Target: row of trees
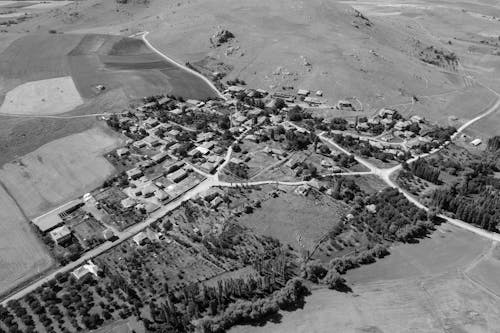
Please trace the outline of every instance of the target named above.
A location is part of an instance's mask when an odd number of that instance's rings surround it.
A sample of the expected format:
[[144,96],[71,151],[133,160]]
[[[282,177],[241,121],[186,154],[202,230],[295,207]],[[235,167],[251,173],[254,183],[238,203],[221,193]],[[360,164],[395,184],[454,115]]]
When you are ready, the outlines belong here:
[[413,175],[438,185],[439,182],[440,170],[431,166],[423,159],[418,158],[415,162],[410,165],[403,163],[404,169],[411,171]]
[[276,313],[281,309],[291,310],[296,308],[303,303],[303,298],[310,292],[304,283],[300,278],[295,278],[287,282],[285,287],[277,291],[268,297],[255,300],[239,300],[229,305],[225,311],[218,316],[210,318],[204,318],[197,322],[197,327],[203,332],[224,332],[229,328],[237,324],[251,323],[259,321]]

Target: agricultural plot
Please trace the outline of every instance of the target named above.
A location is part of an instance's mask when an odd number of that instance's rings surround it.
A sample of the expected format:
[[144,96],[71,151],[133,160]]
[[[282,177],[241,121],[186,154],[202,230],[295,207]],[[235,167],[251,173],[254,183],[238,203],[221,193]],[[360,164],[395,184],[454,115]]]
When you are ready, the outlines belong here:
[[0,171],[0,178],[28,217],[34,217],[72,198],[79,196],[100,185],[110,175],[114,172],[114,168],[101,155],[121,144],[122,139],[99,127],[87,131],[56,140],[19,159],[16,163],[7,163]]
[[14,200],[10,196],[3,187],[0,187],[0,242],[1,246],[0,255],[0,294],[4,293],[15,286],[28,280],[37,274],[42,272],[51,266],[53,262],[44,246],[32,231],[26,219]]
[[[216,97],[215,93],[203,80],[171,63],[149,49],[142,40],[108,35],[56,34],[28,35],[12,41],[8,47],[0,53],[0,101],[4,100],[0,112],[10,114],[54,114],[68,112],[83,103],[83,99],[92,99],[116,89],[123,89],[128,99],[135,99],[154,94],[167,93],[201,100],[210,97]],[[95,88],[104,85],[105,91]]]
[[8,114],[35,115],[43,115],[64,113],[72,110],[83,103],[83,99],[80,96],[71,77],[68,76],[64,77],[28,82],[18,86],[7,93],[3,103],[0,107],[0,113]]

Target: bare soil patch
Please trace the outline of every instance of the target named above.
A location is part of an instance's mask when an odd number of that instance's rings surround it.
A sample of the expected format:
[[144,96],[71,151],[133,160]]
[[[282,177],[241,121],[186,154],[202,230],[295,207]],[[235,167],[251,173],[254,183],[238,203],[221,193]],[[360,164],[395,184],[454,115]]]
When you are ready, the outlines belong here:
[[32,231],[25,217],[15,202],[3,186],[0,186],[0,242],[1,246],[0,255],[0,294],[5,292],[48,268],[52,265],[53,261],[44,246]]
[[72,135],[53,141],[26,155],[15,162],[4,165],[0,172],[0,178],[28,217],[34,217],[49,209],[73,198],[79,196],[101,184],[106,178],[114,172],[114,167],[101,155],[119,146],[122,140],[109,132],[97,127],[84,132]]
[[27,82],[7,92],[3,103],[0,107],[0,113],[11,114],[34,115],[41,115],[58,114],[68,112],[80,105],[84,102],[77,90],[71,77],[68,76],[64,77]]

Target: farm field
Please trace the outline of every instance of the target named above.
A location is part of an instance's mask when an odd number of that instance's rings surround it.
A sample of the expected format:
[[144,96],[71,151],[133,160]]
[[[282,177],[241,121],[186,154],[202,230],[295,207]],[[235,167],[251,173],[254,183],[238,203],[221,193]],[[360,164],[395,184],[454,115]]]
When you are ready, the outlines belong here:
[[37,115],[58,114],[67,112],[72,110],[84,102],[77,90],[71,76],[64,77],[42,80],[28,82],[18,86],[7,93],[3,103],[0,107],[0,113],[8,114]]
[[[443,225],[428,238],[417,244],[406,244],[394,246],[390,249],[391,254],[375,263],[352,270],[346,274],[347,284],[352,288],[352,292],[343,293],[322,289],[313,291],[311,296],[307,297],[304,308],[293,312],[281,312],[275,320],[260,327],[248,326],[237,326],[229,332],[327,332],[333,327],[342,332],[458,332],[490,332],[499,327],[500,300],[479,288],[465,277],[462,272],[482,254],[490,248],[490,242],[470,233],[449,225]],[[497,275],[489,270],[488,275],[492,281]]]
[[96,127],[89,130],[53,141],[19,159],[14,163],[7,163],[0,171],[0,179],[22,208],[26,215],[32,218],[49,209],[84,193],[98,186],[110,175],[115,171],[112,165],[101,155],[117,147],[122,141],[119,137],[100,127]]
[[1,246],[0,251],[0,295],[17,285],[50,267],[53,262],[43,244],[35,235],[28,224],[29,223],[14,201],[4,187],[0,185],[0,242]]
[[213,90],[203,81],[164,59],[147,47],[142,40],[119,36],[96,34],[49,34],[41,35],[36,34],[24,36],[13,41],[0,55],[0,84],[0,93],[4,94],[18,86],[29,82],[49,79],[71,75],[81,96],[87,99],[93,98],[102,93],[96,86],[103,85],[107,91],[123,88],[129,99],[135,99],[158,93],[169,93],[190,98],[203,99],[216,96]]

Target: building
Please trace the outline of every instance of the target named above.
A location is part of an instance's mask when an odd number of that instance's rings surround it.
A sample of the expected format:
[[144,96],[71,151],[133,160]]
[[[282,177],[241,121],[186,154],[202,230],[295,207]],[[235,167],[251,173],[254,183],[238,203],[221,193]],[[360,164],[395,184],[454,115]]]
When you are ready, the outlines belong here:
[[59,245],[61,245],[67,242],[71,239],[71,232],[67,226],[62,226],[57,228],[50,232],[50,236],[55,243]]
[[185,163],[184,161],[180,161],[170,165],[165,165],[163,166],[167,173],[171,173],[178,170],[185,165]]
[[126,148],[120,148],[116,150],[116,155],[120,158],[129,154],[129,150]]
[[164,161],[168,157],[168,153],[166,152],[161,152],[151,157],[151,160],[156,163],[160,163]]
[[134,206],[136,202],[131,198],[128,197],[122,200],[121,199],[120,205],[121,205],[123,209],[127,209]]
[[160,143],[158,139],[158,138],[152,136],[148,136],[142,140],[144,141],[144,142],[147,147],[152,148],[159,145]]
[[161,201],[167,200],[169,197],[169,195],[164,191],[160,189],[158,189],[154,191],[154,194],[157,199]]
[[168,179],[173,182],[177,183],[181,181],[186,178],[188,174],[187,173],[185,170],[181,169],[167,175],[167,179]]
[[38,217],[33,219],[33,224],[35,224],[42,233],[48,232],[63,224],[63,217],[69,213],[74,211],[83,205],[82,200],[77,199],[69,202]]
[[482,140],[478,138],[477,138],[470,142],[471,145],[475,146],[479,146],[482,142]]
[[108,228],[103,231],[103,238],[106,240],[113,240],[117,237],[111,229]]
[[149,241],[149,239],[148,235],[144,232],[141,232],[139,233],[133,237],[133,241],[139,246],[141,246],[145,244]]
[[210,206],[215,209],[216,208],[223,202],[223,199],[219,196],[215,197],[210,203]]
[[147,128],[153,128],[159,125],[159,121],[157,119],[151,118],[149,118],[144,121],[144,126]]
[[72,274],[77,280],[79,280],[85,277],[93,275],[93,276],[97,277],[98,275],[99,270],[98,266],[94,264],[90,259],[87,263],[82,266],[81,266],[73,271]]
[[140,178],[143,174],[141,170],[138,168],[134,168],[127,171],[126,170],[126,175],[131,179],[136,179]]
[[310,92],[307,90],[303,89],[299,89],[297,93],[297,95],[301,96],[305,96],[304,97],[309,95]]

